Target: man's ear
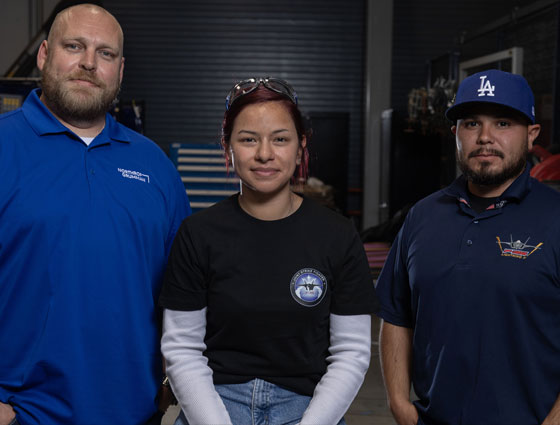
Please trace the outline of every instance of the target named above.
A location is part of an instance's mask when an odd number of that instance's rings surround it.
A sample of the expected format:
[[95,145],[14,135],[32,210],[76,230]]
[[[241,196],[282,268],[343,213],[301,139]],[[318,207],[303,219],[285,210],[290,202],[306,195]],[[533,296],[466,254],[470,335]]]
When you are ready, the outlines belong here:
[[122,83],[123,75],[124,71],[124,67],[125,59],[124,57],[121,58],[120,71],[120,83]]
[[528,149],[531,150],[534,142],[538,136],[540,132],[541,127],[540,124],[534,124],[528,126]]
[[48,44],[47,40],[43,40],[43,41],[40,46],[37,54],[37,58],[36,60],[38,69],[41,71],[43,70],[45,62],[46,62],[48,54]]

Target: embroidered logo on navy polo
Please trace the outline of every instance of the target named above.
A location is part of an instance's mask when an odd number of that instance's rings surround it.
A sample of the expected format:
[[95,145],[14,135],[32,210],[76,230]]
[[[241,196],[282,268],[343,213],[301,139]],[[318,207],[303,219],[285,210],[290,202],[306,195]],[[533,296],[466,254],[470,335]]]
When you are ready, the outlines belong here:
[[312,268],[305,268],[298,271],[292,278],[290,284],[290,290],[293,297],[298,303],[304,306],[311,307],[318,305],[321,302],[325,295],[327,290],[327,281],[323,274]]
[[532,254],[536,251],[540,249],[543,243],[541,242],[534,246],[528,244],[530,237],[528,237],[526,241],[522,242],[519,240],[514,241],[512,235],[510,235],[510,242],[502,241],[499,236],[496,237],[502,256],[515,258],[525,260]]
[[118,172],[121,173],[122,177],[133,179],[135,179],[143,182],[150,183],[150,176],[146,174],[141,173],[137,171],[122,169],[123,168],[118,168]]
[[478,95],[479,97],[486,96],[492,96],[493,98],[494,94],[495,86],[491,85],[490,81],[485,79],[488,77],[485,74],[484,76],[480,76],[481,83],[480,88],[476,91],[478,91]]

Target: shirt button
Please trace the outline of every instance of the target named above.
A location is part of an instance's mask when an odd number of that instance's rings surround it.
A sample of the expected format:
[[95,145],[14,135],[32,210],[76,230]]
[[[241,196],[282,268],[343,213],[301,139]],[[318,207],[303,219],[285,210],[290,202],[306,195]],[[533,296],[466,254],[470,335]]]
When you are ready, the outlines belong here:
[[480,221],[476,220],[475,219],[474,224],[478,224],[479,222]]
[[91,174],[94,175],[95,174],[95,170],[93,169],[91,169]]
[[472,240],[467,240],[467,242],[466,242],[468,246],[471,246],[473,244]]

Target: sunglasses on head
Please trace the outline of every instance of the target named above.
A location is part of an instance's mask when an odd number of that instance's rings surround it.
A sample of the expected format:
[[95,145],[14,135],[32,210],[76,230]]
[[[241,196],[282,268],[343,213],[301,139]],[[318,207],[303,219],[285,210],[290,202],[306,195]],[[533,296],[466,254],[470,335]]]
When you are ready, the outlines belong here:
[[268,89],[286,96],[295,104],[297,105],[297,95],[294,89],[284,80],[267,76],[266,78],[252,78],[241,81],[235,85],[233,87],[226,98],[226,111],[229,110],[233,103],[239,98],[257,89],[261,83],[262,85]]

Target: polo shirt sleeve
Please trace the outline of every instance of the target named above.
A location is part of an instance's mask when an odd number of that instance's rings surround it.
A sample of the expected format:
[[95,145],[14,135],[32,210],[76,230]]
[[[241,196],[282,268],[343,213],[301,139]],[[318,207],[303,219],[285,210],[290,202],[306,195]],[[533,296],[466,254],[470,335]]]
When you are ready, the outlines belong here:
[[392,246],[381,273],[376,284],[376,293],[379,299],[380,305],[380,311],[378,314],[381,318],[390,323],[399,326],[411,328],[415,325],[412,315],[411,300],[411,294],[407,264],[408,251],[406,237],[407,225],[411,215],[412,210],[407,217]]
[[333,288],[333,295],[331,303],[331,313],[339,315],[354,315],[374,313],[378,312],[379,304],[375,292],[373,280],[363,245],[352,223],[348,222],[348,228],[346,226],[343,238],[344,243],[340,244],[341,252],[341,261],[339,269],[335,276]]
[[169,216],[170,223],[169,232],[165,244],[166,255],[169,255],[172,244],[176,234],[183,220],[192,213],[184,185],[177,171],[173,167],[173,176],[172,180],[173,184],[169,198]]
[[206,267],[201,263],[199,254],[200,244],[193,241],[193,236],[190,227],[190,218],[187,218],[180,227],[172,246],[166,270],[164,276],[164,280],[162,290],[160,294],[159,303],[161,307],[172,310],[187,311],[199,310],[207,306],[207,291],[205,275],[205,271]]

